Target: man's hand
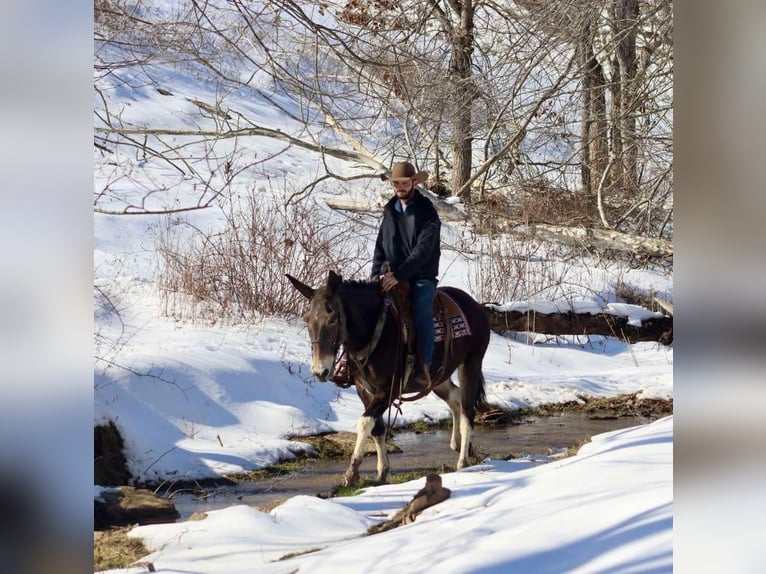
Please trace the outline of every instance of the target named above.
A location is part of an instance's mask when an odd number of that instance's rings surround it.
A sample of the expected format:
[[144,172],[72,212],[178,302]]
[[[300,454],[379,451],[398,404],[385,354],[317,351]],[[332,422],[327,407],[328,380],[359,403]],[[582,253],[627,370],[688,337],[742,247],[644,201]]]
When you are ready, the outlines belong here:
[[399,283],[398,279],[394,276],[393,272],[387,272],[381,276],[381,285],[383,292],[387,292],[396,287]]

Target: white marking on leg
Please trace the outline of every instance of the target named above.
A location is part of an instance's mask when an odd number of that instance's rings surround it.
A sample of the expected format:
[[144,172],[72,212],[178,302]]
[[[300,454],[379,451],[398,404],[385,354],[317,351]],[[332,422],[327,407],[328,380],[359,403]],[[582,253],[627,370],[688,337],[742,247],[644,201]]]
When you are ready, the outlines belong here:
[[367,440],[370,436],[375,424],[375,418],[367,416],[363,416],[358,419],[356,441],[351,461],[354,466],[358,467],[363,457],[365,445]]
[[460,443],[460,422],[459,424],[461,410],[460,393],[460,389],[448,380],[435,389],[437,394],[448,406],[452,415],[452,429],[450,447],[453,451],[458,451]]
[[461,439],[461,432],[460,423],[462,407],[460,401],[460,389],[454,386],[450,391],[448,405],[451,411],[453,421],[450,448],[454,451],[458,451]]
[[385,482],[390,468],[390,464],[385,442],[386,432],[382,435],[378,436],[372,436],[375,443],[377,454],[377,480],[381,482]]
[[373,417],[366,416],[361,416],[358,421],[356,442],[349,466],[345,473],[343,482],[346,487],[356,483],[359,479],[358,470],[363,457],[365,444],[372,431],[375,422]]
[[461,413],[460,420],[461,440],[460,451],[457,466],[457,470],[470,466],[469,458],[470,444],[472,436],[472,427],[467,417]]

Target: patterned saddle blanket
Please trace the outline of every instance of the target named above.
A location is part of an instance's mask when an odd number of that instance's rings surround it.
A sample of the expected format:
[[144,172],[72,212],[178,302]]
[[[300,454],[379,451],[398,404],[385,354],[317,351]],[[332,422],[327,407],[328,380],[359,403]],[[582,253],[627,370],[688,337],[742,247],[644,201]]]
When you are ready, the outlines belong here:
[[447,337],[454,339],[470,335],[471,333],[468,322],[462,310],[456,302],[446,293],[437,288],[437,295],[434,301],[434,308],[433,312],[434,318],[435,340],[437,342],[443,341]]

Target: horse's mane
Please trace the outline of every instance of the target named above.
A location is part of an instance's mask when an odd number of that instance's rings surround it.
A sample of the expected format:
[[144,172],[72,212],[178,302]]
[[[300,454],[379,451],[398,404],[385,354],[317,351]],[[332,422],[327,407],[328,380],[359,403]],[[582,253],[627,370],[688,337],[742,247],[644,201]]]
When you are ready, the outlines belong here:
[[360,291],[379,292],[379,281],[363,280],[344,280],[342,283],[342,288],[345,290],[356,291]]

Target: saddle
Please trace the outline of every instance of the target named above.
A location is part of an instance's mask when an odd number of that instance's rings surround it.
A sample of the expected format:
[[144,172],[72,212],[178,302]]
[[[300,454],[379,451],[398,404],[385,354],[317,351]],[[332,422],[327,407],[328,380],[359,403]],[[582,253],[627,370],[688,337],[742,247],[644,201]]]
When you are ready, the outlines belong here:
[[[432,311],[434,326],[435,342],[444,342],[444,351],[442,355],[442,362],[437,372],[444,372],[451,343],[454,339],[471,334],[467,320],[457,302],[441,289],[437,288]],[[402,332],[402,338],[407,348],[404,371],[403,389],[411,376],[416,371],[415,366],[416,362],[422,372],[425,368],[422,360],[418,355],[415,340],[415,333],[413,328],[409,294],[410,287],[408,283],[401,283],[392,290],[390,298],[393,302],[392,309]],[[430,387],[425,393],[430,392]]]
[[[456,301],[440,288],[437,288],[433,306],[433,316],[436,342],[456,339],[470,334],[470,328],[461,308]],[[412,317],[409,299],[409,283],[400,283],[392,292],[395,305],[394,312],[403,332],[403,340],[407,342],[408,351],[414,352],[414,331],[412,325]]]
[[[401,283],[385,295],[385,302],[401,332],[401,339],[406,347],[402,372],[401,390],[405,388],[412,375],[425,370],[422,360],[418,355],[413,326],[409,294],[410,288],[409,283]],[[435,342],[443,342],[442,362],[436,373],[442,373],[445,369],[450,347],[453,340],[470,334],[470,328],[461,308],[454,299],[438,287],[433,306],[433,314]],[[353,374],[344,351],[339,358],[333,382],[337,385],[345,388],[353,385]],[[432,390],[430,386],[419,392],[417,396],[405,400],[416,400]]]

